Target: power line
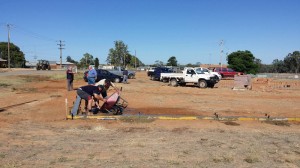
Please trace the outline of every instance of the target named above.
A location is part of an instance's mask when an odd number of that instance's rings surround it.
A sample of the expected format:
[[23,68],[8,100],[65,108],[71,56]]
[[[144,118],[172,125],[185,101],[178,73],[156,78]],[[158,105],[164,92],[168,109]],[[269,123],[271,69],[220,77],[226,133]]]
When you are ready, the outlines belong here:
[[13,25],[13,28],[17,28],[15,29],[18,30],[37,39],[48,41],[52,41],[53,42],[57,41],[57,40],[50,38],[34,32],[19,26],[15,25]]

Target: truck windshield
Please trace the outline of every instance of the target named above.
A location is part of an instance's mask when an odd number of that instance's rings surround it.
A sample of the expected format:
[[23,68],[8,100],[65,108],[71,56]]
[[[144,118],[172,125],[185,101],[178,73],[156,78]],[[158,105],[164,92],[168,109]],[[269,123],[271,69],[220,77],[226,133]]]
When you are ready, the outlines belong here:
[[201,68],[197,68],[196,71],[197,74],[204,74],[204,72]]

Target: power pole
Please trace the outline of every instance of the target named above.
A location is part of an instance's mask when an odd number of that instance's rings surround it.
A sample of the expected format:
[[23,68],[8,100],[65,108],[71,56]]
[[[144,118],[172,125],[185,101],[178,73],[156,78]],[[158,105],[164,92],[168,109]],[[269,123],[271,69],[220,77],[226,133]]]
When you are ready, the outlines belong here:
[[60,46],[59,47],[58,49],[60,49],[60,69],[62,69],[62,49],[65,49],[62,47],[66,45],[65,44],[61,44],[65,41],[59,40],[59,44],[56,44]]
[[136,68],[136,49],[135,51],[135,70]]
[[220,45],[220,67],[222,72],[222,62],[223,48],[223,44],[224,44],[223,40],[221,40]]
[[10,70],[10,24],[7,24],[8,34],[8,67]]

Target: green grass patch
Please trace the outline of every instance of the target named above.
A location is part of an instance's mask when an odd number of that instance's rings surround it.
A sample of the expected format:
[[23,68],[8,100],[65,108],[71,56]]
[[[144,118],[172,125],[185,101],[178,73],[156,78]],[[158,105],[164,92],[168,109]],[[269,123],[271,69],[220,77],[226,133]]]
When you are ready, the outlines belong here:
[[0,83],[0,87],[5,88],[6,88],[12,85],[10,84],[4,83]]

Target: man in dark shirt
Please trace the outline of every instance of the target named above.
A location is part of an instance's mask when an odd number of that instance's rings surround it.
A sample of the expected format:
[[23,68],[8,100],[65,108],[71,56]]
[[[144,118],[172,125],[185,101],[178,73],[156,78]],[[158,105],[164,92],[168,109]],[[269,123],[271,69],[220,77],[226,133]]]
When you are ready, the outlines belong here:
[[123,72],[123,83],[126,83],[127,85],[128,81],[128,71],[126,67],[125,70]]
[[93,99],[94,98],[101,101],[106,102],[106,99],[101,96],[100,96],[102,91],[104,90],[103,86],[100,87],[92,85],[87,85],[85,86],[79,87],[77,91],[77,95],[83,99],[86,100],[86,104],[85,104],[87,108],[88,112],[91,112]]
[[69,66],[66,72],[67,82],[67,89],[68,91],[72,91],[73,89],[73,85],[74,75],[74,71],[73,73],[72,68],[73,67]]

